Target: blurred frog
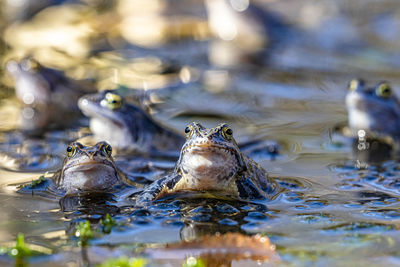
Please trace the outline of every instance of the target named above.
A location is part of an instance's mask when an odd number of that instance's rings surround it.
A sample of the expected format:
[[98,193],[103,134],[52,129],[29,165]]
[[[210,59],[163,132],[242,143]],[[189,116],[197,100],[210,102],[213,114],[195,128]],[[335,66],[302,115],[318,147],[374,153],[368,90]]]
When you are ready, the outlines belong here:
[[271,50],[282,47],[283,43],[291,33],[291,29],[278,14],[269,11],[253,1],[245,0],[238,0],[234,1],[224,0],[205,0],[205,4],[208,16],[208,24],[215,38],[210,44],[209,55],[210,62],[218,66],[237,68],[245,63],[262,64],[267,64]]
[[83,94],[96,91],[90,83],[80,82],[67,78],[63,72],[42,66],[39,62],[31,58],[25,58],[21,62],[11,61],[7,63],[6,68],[14,80],[16,95],[23,105],[21,113],[20,129],[32,134],[40,134],[50,128],[62,128],[67,127],[73,123],[81,114],[77,105],[77,101]]
[[346,105],[348,113],[348,125],[353,136],[366,135],[376,137],[390,138],[398,142],[400,135],[400,103],[389,83],[385,82],[381,82],[372,87],[367,87],[363,80],[354,79],[349,84],[349,89],[346,98]]
[[96,94],[86,95],[79,99],[78,106],[86,116],[90,117],[90,128],[96,140],[105,140],[110,143],[113,147],[123,150],[133,150],[148,153],[154,151],[178,151],[185,141],[184,137],[176,133],[152,119],[147,113],[138,106],[127,102],[122,95],[112,90],[106,90]]

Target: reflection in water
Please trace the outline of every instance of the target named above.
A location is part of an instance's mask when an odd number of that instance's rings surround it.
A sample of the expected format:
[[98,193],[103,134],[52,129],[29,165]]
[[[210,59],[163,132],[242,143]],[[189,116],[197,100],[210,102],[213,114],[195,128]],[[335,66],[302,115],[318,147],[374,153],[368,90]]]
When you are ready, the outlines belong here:
[[168,244],[163,250],[148,250],[148,253],[152,254],[154,258],[176,259],[186,259],[186,263],[199,261],[206,266],[230,266],[234,263],[239,263],[248,260],[256,262],[259,264],[268,263],[277,263],[281,260],[279,256],[275,251],[275,246],[271,244],[268,238],[260,235],[250,236],[252,237],[237,233],[225,233],[227,234],[213,235],[206,235],[194,241],[186,241],[176,244]]

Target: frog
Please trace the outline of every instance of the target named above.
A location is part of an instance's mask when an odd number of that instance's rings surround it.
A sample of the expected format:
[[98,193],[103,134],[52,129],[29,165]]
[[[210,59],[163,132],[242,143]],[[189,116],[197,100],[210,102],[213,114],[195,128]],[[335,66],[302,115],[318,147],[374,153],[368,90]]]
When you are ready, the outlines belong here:
[[82,115],[77,105],[78,98],[83,95],[92,92],[96,90],[92,83],[88,80],[79,81],[68,78],[64,72],[44,66],[32,57],[27,57],[19,62],[14,60],[7,61],[6,69],[14,81],[16,97],[21,101],[21,113],[19,125],[20,130],[32,135],[41,135],[48,129],[69,127],[75,123],[77,118]]
[[346,98],[346,105],[348,113],[348,126],[350,130],[350,135],[358,137],[363,137],[365,136],[383,139],[388,138],[398,142],[400,137],[400,103],[392,88],[388,82],[380,82],[372,87],[368,87],[363,79],[354,79],[350,81]]
[[203,196],[209,195],[212,197],[234,199],[242,201],[248,201],[272,198],[278,189],[277,183],[269,177],[266,171],[254,161],[241,152],[233,135],[233,131],[227,123],[222,123],[213,128],[207,129],[199,123],[194,122],[185,127],[186,141],[182,147],[179,158],[173,171],[169,174],[155,181],[134,197],[138,206],[144,206],[154,201],[179,192],[196,192]]
[[[118,150],[123,151],[135,151],[148,154],[178,157],[181,149],[185,141],[185,136],[167,127],[156,120],[144,109],[139,105],[129,102],[124,94],[117,90],[106,90],[95,94],[89,94],[81,97],[77,103],[84,115],[90,118],[90,129],[94,136],[94,140],[105,140]],[[272,160],[276,158],[279,154],[279,145],[276,141],[268,140],[249,140],[245,142],[238,145],[245,154],[265,157]]]
[[78,101],[78,105],[84,115],[90,118],[90,129],[94,136],[95,140],[105,140],[117,149],[124,150],[132,150],[144,153],[148,153],[152,151],[178,151],[186,139],[179,134],[168,128],[155,120],[143,109],[139,105],[126,101],[125,97],[120,93],[114,90],[105,90],[96,94],[90,94],[82,96]]
[[29,184],[21,186],[18,192],[33,194],[38,193],[39,195],[45,191],[50,192],[55,195],[69,195],[84,192],[109,192],[121,185],[125,185],[136,186],[136,184],[127,177],[116,165],[112,156],[112,146],[105,141],[101,141],[92,146],[86,146],[78,142],[72,142],[67,148],[65,157],[62,166],[52,177],[48,179],[43,176]]
[[258,66],[270,64],[272,52],[282,48],[286,44],[287,40],[293,40],[294,37],[292,27],[285,21],[283,17],[259,4],[254,1],[238,1],[238,2],[226,0],[204,0],[207,13],[209,29],[215,38],[211,40],[209,51],[209,61],[216,66],[227,68],[242,68],[249,64]]

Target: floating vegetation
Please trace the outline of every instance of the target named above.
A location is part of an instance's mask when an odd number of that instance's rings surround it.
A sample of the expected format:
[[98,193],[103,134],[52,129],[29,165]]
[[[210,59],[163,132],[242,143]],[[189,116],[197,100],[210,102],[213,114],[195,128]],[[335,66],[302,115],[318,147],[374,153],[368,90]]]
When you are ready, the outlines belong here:
[[[99,267],[117,267],[115,266],[122,267],[141,267],[146,266],[146,260],[142,258],[129,258],[126,256],[122,256],[118,258],[113,258],[109,259],[102,263],[96,266]],[[192,266],[194,265],[189,265]]]
[[19,187],[22,188],[33,188],[37,186],[42,184],[47,181],[46,177],[47,173],[42,175],[37,179],[32,181],[31,183],[25,184]]
[[46,179],[45,175],[40,176],[37,180],[33,180],[30,185],[30,187],[33,187],[41,184],[45,182],[46,180]]

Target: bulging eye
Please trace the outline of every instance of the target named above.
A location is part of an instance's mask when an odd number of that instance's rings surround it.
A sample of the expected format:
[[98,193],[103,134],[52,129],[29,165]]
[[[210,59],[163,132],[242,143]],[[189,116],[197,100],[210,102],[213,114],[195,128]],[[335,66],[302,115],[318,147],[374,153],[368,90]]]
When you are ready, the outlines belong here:
[[389,98],[392,94],[392,90],[389,84],[385,83],[381,83],[376,89],[376,95],[383,98]]
[[76,147],[73,145],[69,146],[68,146],[66,150],[68,158],[69,157],[71,157],[75,155],[76,151]]
[[105,153],[109,156],[113,155],[112,154],[112,149],[111,145],[107,144],[108,145],[105,145],[103,149],[104,149]]
[[362,81],[358,79],[354,79],[350,81],[348,89],[350,91],[354,91],[362,85]]
[[111,93],[107,93],[105,96],[105,100],[104,98],[107,107],[112,110],[119,109],[122,105],[122,99],[120,95]]
[[191,136],[193,132],[193,127],[190,125],[189,125],[185,128],[184,132],[186,133],[186,137],[188,138],[191,137]]
[[223,137],[228,140],[232,138],[233,132],[233,130],[232,129],[228,127],[224,127],[222,131]]

